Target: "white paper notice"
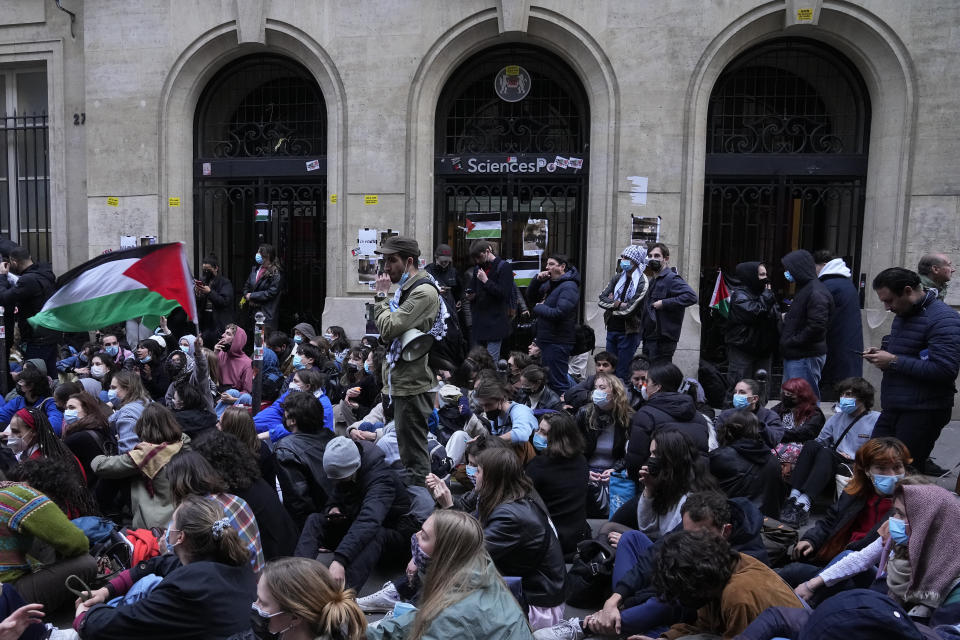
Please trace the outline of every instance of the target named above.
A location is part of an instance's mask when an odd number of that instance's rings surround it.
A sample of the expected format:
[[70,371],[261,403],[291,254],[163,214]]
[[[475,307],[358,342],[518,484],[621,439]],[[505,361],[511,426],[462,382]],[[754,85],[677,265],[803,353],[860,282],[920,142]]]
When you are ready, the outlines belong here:
[[377,240],[378,230],[376,229],[362,228],[358,230],[358,246],[360,255],[373,255],[377,247]]
[[120,242],[120,249],[127,249],[134,248],[138,246],[138,241],[136,236],[121,235]]
[[626,178],[634,184],[631,188],[631,198],[632,204],[642,205],[646,205],[647,199],[648,177],[632,176]]

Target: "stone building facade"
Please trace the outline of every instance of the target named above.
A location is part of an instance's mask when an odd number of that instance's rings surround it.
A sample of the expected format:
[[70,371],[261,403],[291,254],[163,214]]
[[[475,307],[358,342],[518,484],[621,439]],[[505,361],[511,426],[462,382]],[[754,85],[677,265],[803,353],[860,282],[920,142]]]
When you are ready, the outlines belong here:
[[[867,282],[887,265],[913,266],[927,249],[960,253],[960,129],[955,124],[960,82],[960,4],[951,0],[666,0],[455,0],[204,0],[33,0],[1,0],[0,69],[6,113],[44,110],[45,168],[12,171],[21,140],[41,125],[8,118],[0,137],[9,150],[2,171],[5,232],[36,237],[31,246],[61,272],[105,250],[119,248],[122,236],[185,242],[196,267],[206,251],[217,251],[235,280],[247,275],[259,237],[279,245],[290,267],[290,289],[324,324],[343,324],[356,339],[369,288],[362,284],[355,250],[361,228],[404,231],[427,248],[448,240],[462,256],[468,213],[499,213],[509,257],[536,259],[508,246],[530,219],[548,219],[547,251],[568,251],[584,273],[584,317],[602,333],[602,318],[592,299],[605,283],[633,232],[633,217],[659,218],[659,238],[671,247],[672,263],[705,299],[718,271],[748,257],[772,261],[794,247],[833,249]],[[708,337],[702,306],[689,308],[676,361],[692,371]],[[864,297],[866,344],[878,344],[890,320],[869,290]],[[513,104],[498,96],[491,79],[530,94]],[[263,207],[268,222],[256,223],[255,210]],[[14,191],[35,190],[34,202]]]

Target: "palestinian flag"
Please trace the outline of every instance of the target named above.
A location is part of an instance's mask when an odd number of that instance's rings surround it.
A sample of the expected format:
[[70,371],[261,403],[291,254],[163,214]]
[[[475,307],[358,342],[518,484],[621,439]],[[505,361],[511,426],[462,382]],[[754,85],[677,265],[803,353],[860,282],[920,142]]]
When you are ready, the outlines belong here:
[[466,214],[466,238],[470,240],[479,239],[499,239],[501,236],[501,227],[500,212],[495,213],[470,213]]
[[718,270],[718,275],[712,297],[710,303],[710,308],[718,311],[724,318],[728,317],[730,305],[730,294],[722,274],[722,270]]
[[146,246],[104,254],[78,266],[57,279],[58,288],[48,300],[39,313],[28,319],[31,325],[66,332],[87,331],[146,315],[166,315],[179,306],[183,308],[192,321],[197,322],[198,318],[193,288],[193,283],[182,242]]
[[541,270],[539,260],[519,260],[515,261],[509,261],[510,265],[513,270],[514,278],[517,287],[522,288],[528,286]]

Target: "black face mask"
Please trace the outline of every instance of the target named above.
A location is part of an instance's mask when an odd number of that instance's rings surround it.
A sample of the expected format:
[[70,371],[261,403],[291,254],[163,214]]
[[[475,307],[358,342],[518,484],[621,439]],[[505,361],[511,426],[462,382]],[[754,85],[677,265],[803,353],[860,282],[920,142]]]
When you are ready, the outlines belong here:
[[202,273],[203,273],[204,278],[209,279],[213,279],[214,275],[213,271],[209,269],[204,269]]
[[647,266],[654,272],[659,272],[662,268],[662,262],[657,259],[652,259],[647,262]]
[[485,415],[490,422],[495,424],[498,419],[502,413],[500,409],[493,409],[495,410],[485,412]]
[[661,469],[661,463],[659,458],[653,457],[649,457],[645,464],[647,471],[648,475],[652,477],[656,477],[659,473]]
[[251,610],[250,622],[253,635],[257,640],[277,640],[280,635],[279,633],[275,634],[268,631],[270,620],[259,615],[255,610]]
[[795,397],[783,396],[781,402],[785,408],[790,408],[795,407],[797,403]]

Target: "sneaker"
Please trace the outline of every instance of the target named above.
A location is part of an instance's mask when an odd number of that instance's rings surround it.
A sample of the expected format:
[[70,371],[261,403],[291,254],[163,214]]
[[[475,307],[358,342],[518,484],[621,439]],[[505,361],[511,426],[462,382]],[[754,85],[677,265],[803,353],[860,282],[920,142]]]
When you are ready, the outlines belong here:
[[533,635],[535,640],[583,640],[585,635],[584,631],[581,626],[579,617],[561,621],[556,625],[535,631]]
[[805,508],[801,504],[797,503],[796,508],[796,523],[795,528],[799,530],[800,529],[808,524],[810,515],[809,509]]
[[784,524],[793,528],[797,528],[798,526],[797,521],[799,517],[797,511],[801,509],[794,498],[789,498],[784,504],[782,508],[778,519]]
[[376,613],[392,611],[396,603],[402,600],[393,583],[388,581],[383,586],[380,590],[372,594],[356,599],[358,605],[364,613]]

